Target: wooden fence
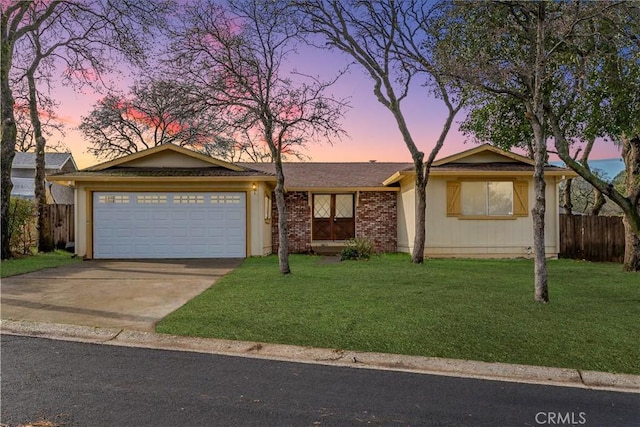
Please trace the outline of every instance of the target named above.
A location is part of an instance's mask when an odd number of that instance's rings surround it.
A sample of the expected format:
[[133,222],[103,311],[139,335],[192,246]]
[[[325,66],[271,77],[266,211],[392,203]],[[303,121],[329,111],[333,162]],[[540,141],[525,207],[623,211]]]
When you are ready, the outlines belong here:
[[75,237],[74,220],[74,205],[47,205],[50,222],[50,228],[54,245],[60,248],[64,248],[66,243],[70,242],[74,242]]
[[560,258],[583,259],[591,261],[610,262],[623,262],[625,244],[622,217],[612,216],[589,216],[560,214]]

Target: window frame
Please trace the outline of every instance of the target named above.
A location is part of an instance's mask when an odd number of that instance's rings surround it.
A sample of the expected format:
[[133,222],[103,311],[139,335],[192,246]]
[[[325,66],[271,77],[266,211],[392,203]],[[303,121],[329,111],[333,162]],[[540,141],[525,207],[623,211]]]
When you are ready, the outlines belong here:
[[[529,215],[528,208],[528,181],[520,180],[513,178],[484,177],[480,178],[461,178],[455,181],[447,181],[446,186],[446,217],[456,217],[461,220],[512,220]],[[489,182],[512,182],[512,214],[504,215],[464,215],[462,209],[462,182],[483,182],[487,184],[486,189]],[[488,213],[488,202],[486,204]]]

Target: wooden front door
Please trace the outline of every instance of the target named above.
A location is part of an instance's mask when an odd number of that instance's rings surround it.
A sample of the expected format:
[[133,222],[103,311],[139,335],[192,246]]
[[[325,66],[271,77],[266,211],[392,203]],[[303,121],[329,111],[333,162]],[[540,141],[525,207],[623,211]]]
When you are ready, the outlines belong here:
[[355,237],[354,198],[354,194],[313,194],[313,213],[312,236],[312,240],[347,240]]

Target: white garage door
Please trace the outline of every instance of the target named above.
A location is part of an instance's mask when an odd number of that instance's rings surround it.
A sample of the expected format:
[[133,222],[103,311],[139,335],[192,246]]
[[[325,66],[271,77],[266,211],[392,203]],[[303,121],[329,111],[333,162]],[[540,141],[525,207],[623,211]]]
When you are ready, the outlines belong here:
[[93,222],[94,226],[93,243],[94,258],[223,258],[246,257],[246,193],[218,192],[213,193],[191,192],[161,192],[157,193],[145,192],[95,192],[93,200]]

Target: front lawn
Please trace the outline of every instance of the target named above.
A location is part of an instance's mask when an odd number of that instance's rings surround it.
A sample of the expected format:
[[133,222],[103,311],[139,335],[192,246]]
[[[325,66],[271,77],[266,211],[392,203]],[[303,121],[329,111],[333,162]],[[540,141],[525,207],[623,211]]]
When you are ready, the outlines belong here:
[[57,250],[49,253],[39,253],[34,255],[26,256],[4,260],[0,263],[0,277],[7,277],[48,268],[56,267],[75,262],[82,261],[78,258],[72,258],[72,254],[61,250]]
[[311,256],[291,256],[292,275],[279,275],[276,257],[248,258],[242,266],[219,281],[216,285],[161,321],[157,326],[157,332],[181,335],[279,343],[330,348],[573,368],[600,371],[640,374],[638,343],[640,311],[640,276],[635,273],[623,273],[620,264],[603,264],[564,260],[549,260],[550,305],[540,305],[533,302],[533,263],[529,260],[428,260],[422,265],[412,265],[407,255],[396,254],[374,257],[369,261],[353,261],[329,264]]

